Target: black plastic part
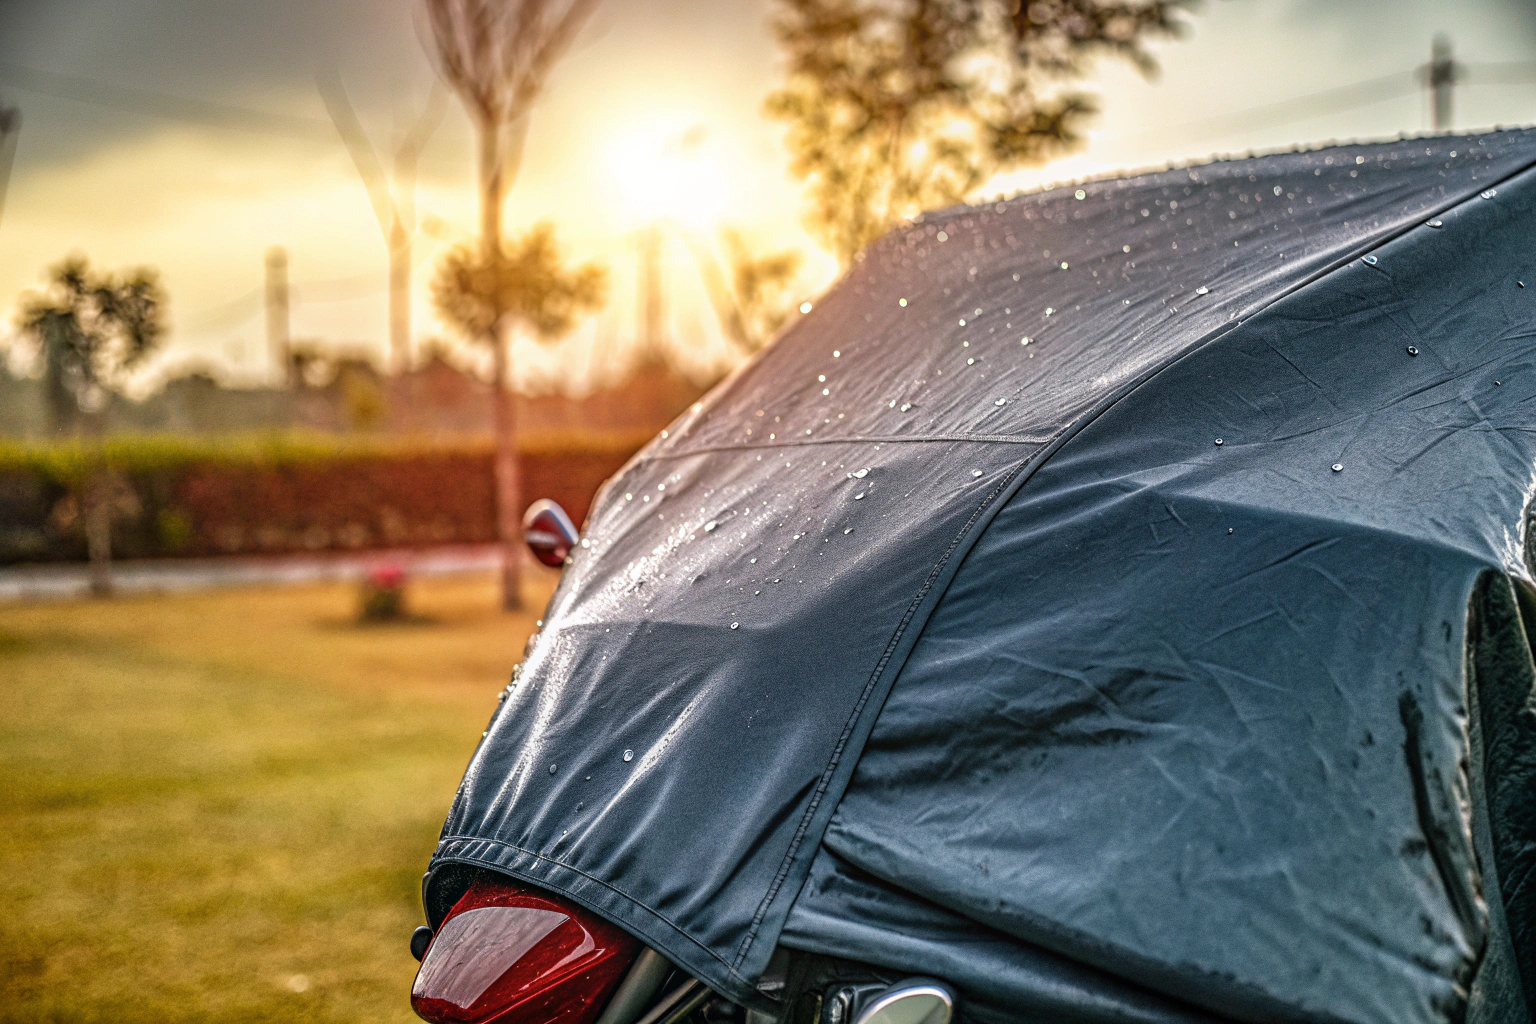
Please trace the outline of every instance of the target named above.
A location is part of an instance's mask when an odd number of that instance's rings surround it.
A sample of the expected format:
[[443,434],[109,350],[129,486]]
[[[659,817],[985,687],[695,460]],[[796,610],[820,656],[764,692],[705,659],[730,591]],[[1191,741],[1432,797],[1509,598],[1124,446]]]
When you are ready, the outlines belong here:
[[410,948],[412,956],[419,962],[422,960],[434,935],[433,929],[424,925],[418,927],[413,931],[410,941]]

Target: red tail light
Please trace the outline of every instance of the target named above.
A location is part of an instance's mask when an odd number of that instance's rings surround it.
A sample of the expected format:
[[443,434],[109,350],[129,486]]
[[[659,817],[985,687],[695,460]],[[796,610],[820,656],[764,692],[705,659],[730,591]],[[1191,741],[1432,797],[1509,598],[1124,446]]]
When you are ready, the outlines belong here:
[[549,1024],[589,1024],[597,1018],[611,994],[642,948],[639,942],[616,926],[563,900],[511,882],[478,880],[452,908],[427,949],[412,990],[412,1007],[420,1017],[437,1024]]

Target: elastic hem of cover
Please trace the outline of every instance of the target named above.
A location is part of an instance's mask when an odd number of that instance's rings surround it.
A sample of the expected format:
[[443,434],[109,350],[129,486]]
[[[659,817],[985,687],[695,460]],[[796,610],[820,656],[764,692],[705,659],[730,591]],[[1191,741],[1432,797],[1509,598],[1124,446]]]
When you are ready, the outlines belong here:
[[719,969],[699,978],[709,987],[742,1005],[769,1011],[776,1005],[756,989],[755,985],[709,948],[688,934],[663,915],[628,894],[580,870],[501,841],[465,836],[448,836],[441,840],[431,859],[433,866],[452,863],[491,869],[562,895],[616,923],[679,965],[699,963],[698,955],[685,955],[683,950],[702,954]]

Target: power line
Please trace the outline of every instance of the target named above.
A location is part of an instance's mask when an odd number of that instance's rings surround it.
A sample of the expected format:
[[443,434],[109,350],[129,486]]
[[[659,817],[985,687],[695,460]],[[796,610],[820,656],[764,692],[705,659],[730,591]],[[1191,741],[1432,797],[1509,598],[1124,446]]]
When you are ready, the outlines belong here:
[[1420,87],[1413,72],[1399,72],[1281,101],[1236,111],[1115,136],[1116,140],[1158,137],[1181,130],[1213,131],[1276,127],[1324,114],[1346,111],[1410,94]]
[[[1417,72],[1399,72],[1280,101],[1213,116],[1106,137],[1118,140],[1165,137],[1170,132],[1223,132],[1277,127],[1318,116],[1344,112],[1410,95],[1424,86]],[[1536,84],[1536,62],[1456,64],[1458,75],[1457,84]]]

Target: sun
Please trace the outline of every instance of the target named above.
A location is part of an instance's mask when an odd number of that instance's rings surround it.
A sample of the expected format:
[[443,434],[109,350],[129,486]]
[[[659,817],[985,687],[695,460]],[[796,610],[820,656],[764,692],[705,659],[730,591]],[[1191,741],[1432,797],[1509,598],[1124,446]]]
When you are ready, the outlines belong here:
[[729,182],[717,145],[708,128],[702,122],[673,118],[633,127],[618,133],[609,149],[608,163],[626,214],[637,225],[670,220],[697,231],[718,225],[729,204]]

